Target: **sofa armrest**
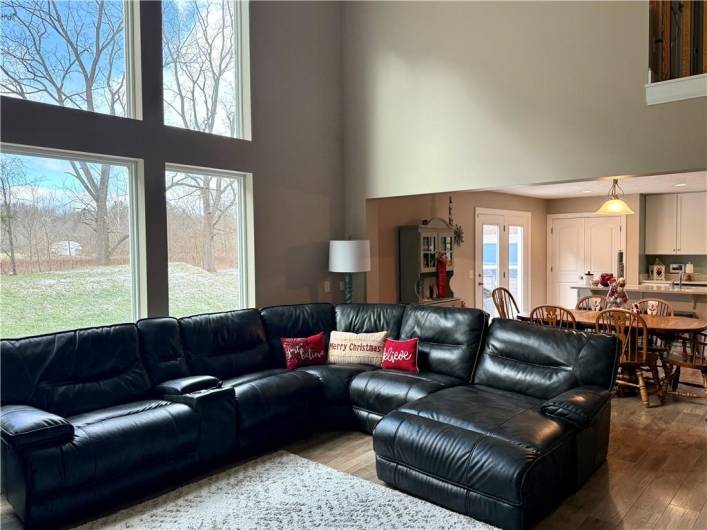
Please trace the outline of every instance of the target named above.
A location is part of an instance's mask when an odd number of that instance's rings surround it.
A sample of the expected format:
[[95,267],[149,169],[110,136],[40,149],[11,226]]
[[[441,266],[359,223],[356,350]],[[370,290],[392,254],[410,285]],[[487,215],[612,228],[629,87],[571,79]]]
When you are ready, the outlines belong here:
[[179,395],[188,394],[192,392],[213,388],[217,388],[221,386],[221,381],[214,376],[201,375],[203,376],[190,376],[166,381],[156,386],[156,393],[161,396],[170,395]]
[[185,404],[196,410],[202,410],[206,407],[212,406],[208,403],[221,402],[233,402],[235,407],[235,393],[232,387],[223,387],[219,386],[195,391],[188,393],[167,395],[163,396],[164,399],[172,402]]
[[15,449],[20,450],[41,446],[56,446],[71,441],[74,435],[74,426],[64,418],[28,405],[3,405],[0,415],[0,431],[3,441]]
[[580,428],[584,428],[589,426],[596,415],[611,397],[611,392],[600,387],[590,386],[582,386],[567,391],[544,402],[541,406],[540,410],[545,415],[575,426]]

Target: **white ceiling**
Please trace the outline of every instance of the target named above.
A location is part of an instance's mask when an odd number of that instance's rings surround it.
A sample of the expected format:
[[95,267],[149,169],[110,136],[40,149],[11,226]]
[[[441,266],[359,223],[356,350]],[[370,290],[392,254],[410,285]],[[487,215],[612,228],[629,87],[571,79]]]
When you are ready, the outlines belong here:
[[[626,194],[644,194],[667,193],[697,191],[707,191],[707,170],[689,173],[669,174],[635,177],[622,177],[619,183]],[[505,193],[546,199],[569,198],[588,196],[603,196],[607,194],[611,184],[611,179],[602,178],[593,180],[551,184],[518,186],[493,190]],[[685,186],[676,186],[676,184],[685,184]]]

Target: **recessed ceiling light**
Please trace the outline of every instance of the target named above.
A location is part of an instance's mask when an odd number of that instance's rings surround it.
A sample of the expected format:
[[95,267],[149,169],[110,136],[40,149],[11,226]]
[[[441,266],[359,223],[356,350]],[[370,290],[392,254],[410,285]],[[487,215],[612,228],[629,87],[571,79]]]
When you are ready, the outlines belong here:
[[594,191],[590,190],[582,190],[582,193],[591,193]]
[[673,185],[675,186],[673,187],[684,187],[688,185],[685,183],[678,183]]

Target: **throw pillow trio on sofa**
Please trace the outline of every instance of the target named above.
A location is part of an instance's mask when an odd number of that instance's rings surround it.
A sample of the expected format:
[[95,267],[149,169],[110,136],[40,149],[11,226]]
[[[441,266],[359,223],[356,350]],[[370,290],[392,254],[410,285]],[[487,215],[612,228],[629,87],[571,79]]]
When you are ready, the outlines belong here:
[[418,339],[400,340],[388,339],[386,331],[370,333],[355,333],[332,331],[330,337],[328,355],[325,349],[325,340],[323,332],[304,338],[284,338],[280,339],[284,351],[287,368],[291,370],[303,366],[323,364],[365,364],[390,369],[418,372],[417,359],[417,353]]

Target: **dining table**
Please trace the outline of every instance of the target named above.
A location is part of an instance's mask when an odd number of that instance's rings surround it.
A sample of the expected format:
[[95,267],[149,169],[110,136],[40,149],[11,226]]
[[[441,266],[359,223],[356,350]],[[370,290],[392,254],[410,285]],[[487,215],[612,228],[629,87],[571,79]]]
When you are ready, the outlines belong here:
[[[686,317],[680,316],[664,316],[645,314],[640,315],[644,320],[649,331],[650,332],[677,334],[694,334],[699,333],[707,329],[707,321],[699,318]],[[599,311],[567,309],[575,318],[578,327],[583,328],[594,328]],[[530,312],[524,312],[517,315],[517,320],[530,321]]]

